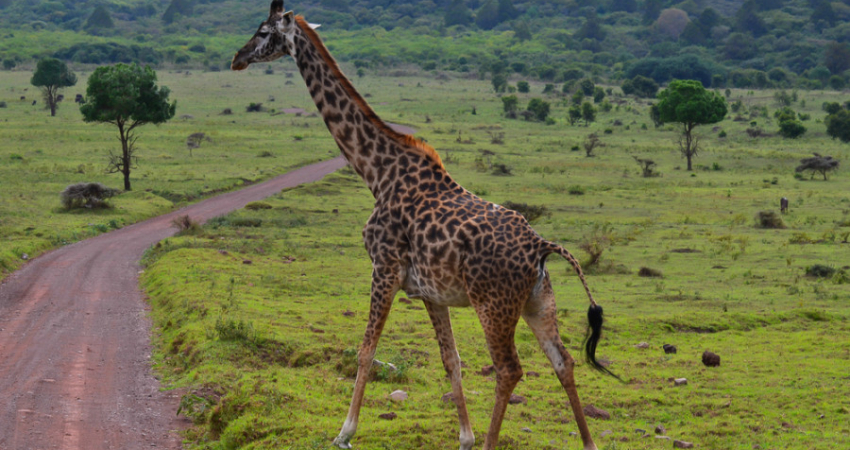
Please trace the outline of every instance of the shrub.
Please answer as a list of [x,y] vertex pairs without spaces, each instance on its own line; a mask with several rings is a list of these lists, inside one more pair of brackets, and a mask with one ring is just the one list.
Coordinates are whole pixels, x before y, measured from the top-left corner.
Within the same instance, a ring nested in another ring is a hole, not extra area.
[[815,264],[811,266],[806,268],[806,276],[817,278],[830,278],[836,273],[836,269],[833,267],[820,264]]
[[196,234],[201,231],[201,227],[199,223],[191,218],[187,215],[183,215],[177,217],[172,220],[172,226],[178,228],[180,234],[189,234],[191,235]]
[[259,201],[249,202],[245,207],[245,209],[255,211],[257,210],[272,209],[271,205],[265,202]]
[[659,278],[663,277],[663,273],[659,270],[646,267],[641,267],[638,273],[638,276],[643,277]]
[[584,195],[585,193],[585,189],[583,186],[577,185],[573,185],[568,188],[568,193],[571,195]]
[[120,192],[115,189],[109,188],[100,183],[78,183],[67,186],[60,194],[60,200],[64,208],[68,210],[78,208],[108,208],[111,206],[105,201]]
[[510,201],[505,201],[502,206],[515,211],[524,216],[529,223],[534,221],[541,217],[549,214],[548,208],[544,205],[529,205],[525,203],[517,203]]
[[4,101],[0,101],[0,108],[5,108],[7,107],[7,103]]
[[756,226],[760,228],[771,229],[782,229],[786,228],[780,214],[775,211],[759,211],[756,216]]
[[255,103],[251,102],[246,108],[246,112],[262,112],[263,110],[262,103]]

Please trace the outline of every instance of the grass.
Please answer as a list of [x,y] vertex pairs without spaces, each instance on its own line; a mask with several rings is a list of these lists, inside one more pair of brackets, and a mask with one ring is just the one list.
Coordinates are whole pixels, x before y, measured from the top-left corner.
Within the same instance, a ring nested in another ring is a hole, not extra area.
[[[846,276],[808,277],[805,270],[817,264],[838,269],[846,264],[850,180],[841,169],[826,182],[794,179],[796,161],[817,151],[847,161],[850,150],[825,136],[821,103],[838,95],[833,92],[800,92],[809,132],[798,140],[746,135],[752,119],[772,135],[778,127],[768,116],[700,128],[705,148],[695,160],[697,171],[686,172],[675,144],[675,126],[652,127],[645,102],[629,99],[587,127],[569,127],[561,99],[550,97],[555,125],[503,119],[500,102],[487,81],[413,76],[354,80],[378,113],[388,121],[408,125],[439,150],[451,174],[464,186],[492,201],[546,206],[547,212],[534,222],[535,230],[587,259],[579,247],[590,239],[605,247],[588,281],[609,320],[599,352],[628,383],[621,384],[578,365],[577,376],[581,400],[611,412],[611,421],[589,421],[598,445],[605,449],[669,448],[669,442],[642,438],[635,430],[665,425],[669,437],[693,442],[700,448],[747,449],[754,448],[824,449],[850,446],[847,334],[850,311]],[[166,384],[186,393],[180,410],[196,422],[186,435],[188,449],[324,449],[340,429],[350,399],[354,361],[368,314],[370,264],[361,243],[361,231],[374,203],[364,184],[348,169],[319,182],[285,191],[254,207],[211,220],[198,231],[165,240],[145,254],[143,279],[156,329],[156,365]],[[148,178],[134,179],[146,215],[172,206],[154,191],[186,194],[207,181],[179,179],[172,174],[188,170],[219,180],[209,190],[236,184],[236,177],[255,179],[312,157],[338,154],[320,119],[244,112],[244,105],[275,95],[280,106],[311,108],[300,80],[285,86],[289,62],[272,76],[262,75],[263,66],[244,74],[160,74],[160,83],[172,87],[180,109],[186,107],[180,96],[198,86],[237,97],[198,99],[194,119],[150,128],[141,141],[174,159],[151,159]],[[376,356],[400,370],[375,369],[353,445],[366,449],[456,448],[458,427],[454,407],[440,400],[449,389],[428,317],[420,304],[396,301]],[[500,448],[580,448],[565,395],[529,329],[521,322],[515,341],[525,370],[541,374],[524,378],[515,391],[529,402],[508,407]],[[489,421],[495,381],[476,372],[490,362],[481,328],[472,309],[452,310],[473,427],[480,445]],[[587,304],[579,284],[565,263],[554,258],[548,263],[557,294],[561,334],[569,350],[578,357]],[[43,142],[43,160],[22,144],[6,151],[43,166],[53,159],[69,166],[104,153],[80,151],[75,161]],[[782,229],[757,228],[757,213],[777,209],[781,196],[792,201]],[[48,193],[84,178],[66,171],[31,183]],[[732,99],[775,110],[772,92],[733,91]],[[215,141],[189,158],[182,141],[193,131],[209,131]],[[592,159],[570,149],[596,131],[605,144]],[[660,177],[643,178],[631,154],[655,160]],[[107,127],[79,126],[69,119],[70,135],[93,133],[114,139]],[[54,123],[41,111],[16,119],[37,129]],[[18,239],[27,225],[20,217],[10,229],[2,207],[3,232]],[[707,369],[699,360],[704,349],[721,355],[721,367]],[[47,219],[75,231],[74,213]],[[411,394],[407,402],[394,403],[386,396],[398,388]],[[521,107],[544,88],[532,82],[532,94],[519,94]],[[494,176],[490,164],[510,166],[512,175]],[[638,277],[641,266],[661,272],[663,277]],[[687,386],[674,387],[668,378],[688,378]],[[677,345],[678,354],[664,354],[662,344]],[[54,194],[45,194],[41,204],[59,203]],[[399,417],[389,422],[377,416],[392,411]],[[504,133],[503,144],[492,143],[493,132]],[[217,116],[224,107],[233,107],[234,116]],[[91,222],[91,213],[79,214],[79,223]],[[121,207],[126,193],[113,200]],[[487,161],[480,150],[494,152]]]

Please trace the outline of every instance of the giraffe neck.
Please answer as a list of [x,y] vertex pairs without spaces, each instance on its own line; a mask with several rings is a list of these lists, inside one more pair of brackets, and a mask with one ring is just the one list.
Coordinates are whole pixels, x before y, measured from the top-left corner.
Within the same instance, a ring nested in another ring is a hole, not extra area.
[[294,37],[295,61],[313,99],[328,128],[346,159],[367,184],[373,195],[378,199],[398,187],[399,182],[415,179],[410,177],[412,172],[425,170],[446,172],[440,159],[432,148],[411,137],[394,131],[379,118],[340,70],[337,64],[317,35],[301,16],[296,18],[297,31]]

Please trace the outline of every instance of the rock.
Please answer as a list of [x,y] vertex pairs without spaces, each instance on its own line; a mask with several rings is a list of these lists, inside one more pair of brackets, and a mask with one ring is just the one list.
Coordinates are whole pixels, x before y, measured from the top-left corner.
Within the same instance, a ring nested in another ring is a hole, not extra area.
[[702,356],[702,361],[705,366],[710,367],[716,367],[720,366],[720,356],[710,351],[706,350]]
[[611,430],[605,430],[601,433],[601,437],[605,437],[612,434],[614,432]]
[[515,394],[511,394],[511,395],[508,401],[509,404],[527,404],[527,400],[525,397]]
[[577,436],[577,432],[571,432],[570,431],[569,436],[573,437]]
[[27,253],[23,253],[21,256],[21,259],[26,261],[27,260],[29,259],[29,255]]
[[669,344],[665,344],[664,343],[663,348],[666,354],[676,354],[677,352],[677,347],[673,345]]
[[640,349],[645,349],[649,348],[650,345],[646,342],[641,342],[637,344],[633,347]]
[[680,386],[687,385],[688,383],[687,379],[685,378],[678,378],[674,379],[674,386]]
[[481,375],[486,376],[493,374],[495,372],[495,368],[494,365],[487,365],[482,368],[480,372]]
[[382,419],[389,420],[395,420],[393,419],[397,418],[397,414],[393,412],[388,413],[380,414],[378,417]]
[[609,415],[611,414],[606,411],[589,404],[583,408],[583,413],[584,411],[585,416],[596,419],[606,420],[610,420],[611,416]]
[[694,444],[689,442],[678,440],[674,440],[673,443],[674,448],[678,448],[687,449],[694,448]]
[[244,261],[243,259],[243,264],[249,265],[252,264],[252,260],[245,259]]
[[528,433],[531,433],[532,431],[531,429],[527,427],[523,427],[522,429],[521,427],[521,431]]
[[663,435],[665,434],[667,430],[666,429],[663,425],[657,425],[655,429],[655,433],[659,435]]
[[794,427],[794,425],[788,422],[783,421],[781,424],[782,428],[789,429],[795,428]]
[[408,394],[404,391],[400,390],[396,390],[389,394],[389,398],[394,401],[399,402],[400,402],[404,401],[408,399]]
[[222,255],[227,255],[229,254],[228,251],[221,249],[217,251],[219,252],[217,253],[220,253]]
[[442,394],[441,400],[445,403],[455,402],[454,401],[454,396],[452,392],[450,392],[443,395]]

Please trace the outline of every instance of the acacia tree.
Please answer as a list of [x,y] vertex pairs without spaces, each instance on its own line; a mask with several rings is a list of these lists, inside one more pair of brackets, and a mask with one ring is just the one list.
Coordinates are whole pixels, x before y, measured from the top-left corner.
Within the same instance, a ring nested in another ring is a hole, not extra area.
[[682,133],[679,139],[680,151],[687,160],[687,171],[693,171],[692,159],[699,151],[699,138],[694,133],[694,128],[699,125],[716,123],[723,120],[727,112],[726,100],[721,96],[711,91],[706,90],[698,80],[673,80],[667,89],[658,94],[659,103],[657,105],[660,121],[664,123],[677,122],[683,124]]
[[51,111],[51,116],[55,116],[57,107],[59,91],[61,88],[68,87],[75,85],[77,81],[77,77],[68,67],[64,62],[54,58],[46,58],[39,61],[31,79],[31,84],[42,89],[44,100]]
[[156,72],[148,66],[143,68],[134,63],[99,67],[93,72],[88,81],[87,91],[87,103],[79,107],[85,122],[93,122],[108,123],[117,126],[122,147],[121,155],[110,152],[106,170],[110,174],[119,172],[124,175],[124,190],[131,190],[130,178],[131,169],[136,167],[135,145],[137,138],[135,131],[137,127],[150,123],[157,124],[166,122],[174,116],[176,109],[176,102],[168,103],[170,91],[167,87],[156,87]]

